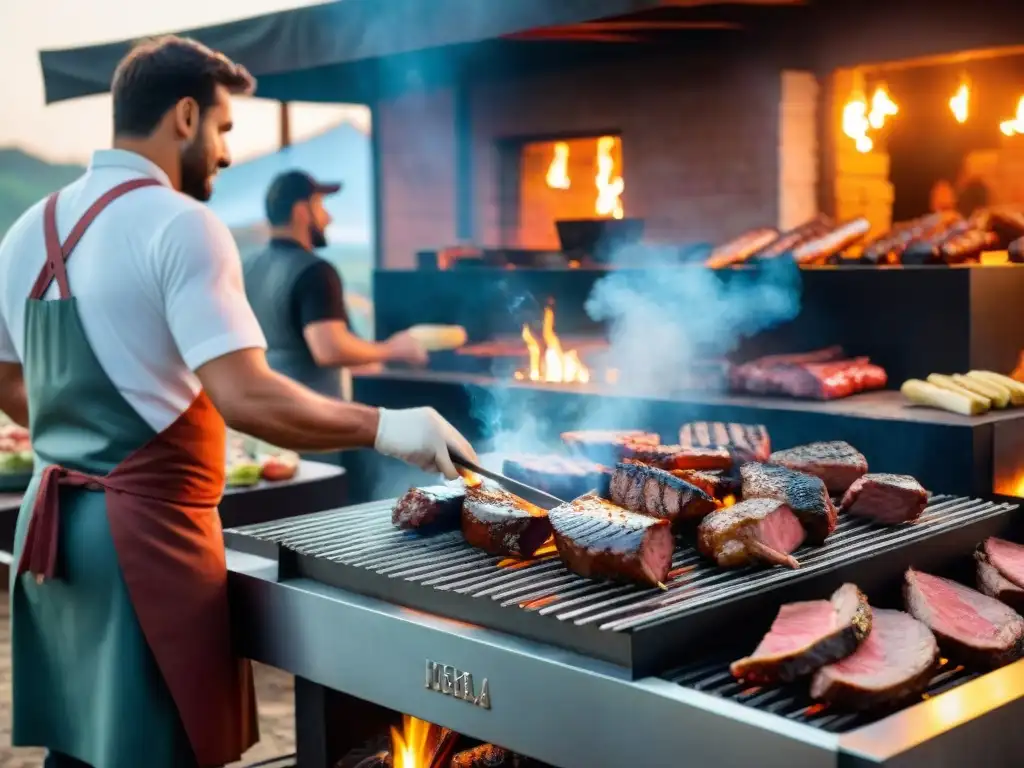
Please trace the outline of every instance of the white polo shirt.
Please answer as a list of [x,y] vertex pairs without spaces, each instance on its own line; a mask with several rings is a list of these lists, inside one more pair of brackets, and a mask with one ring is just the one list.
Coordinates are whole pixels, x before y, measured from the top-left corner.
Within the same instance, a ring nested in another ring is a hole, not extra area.
[[[189,406],[202,387],[194,371],[212,359],[245,348],[266,348],[266,341],[245,296],[240,258],[230,230],[204,205],[172,189],[166,173],[145,158],[123,150],[97,150],[85,175],[60,192],[56,218],[62,242],[89,206],[110,188],[130,179],[152,177],[162,185],[133,190],[112,203],[94,221],[68,260],[69,281],[89,343],[105,372],[135,410],[158,432],[167,427]],[[46,258],[43,224],[44,200],[23,214],[0,243],[0,361],[15,362],[24,358],[25,303]],[[60,295],[55,281],[45,297],[50,300]]]

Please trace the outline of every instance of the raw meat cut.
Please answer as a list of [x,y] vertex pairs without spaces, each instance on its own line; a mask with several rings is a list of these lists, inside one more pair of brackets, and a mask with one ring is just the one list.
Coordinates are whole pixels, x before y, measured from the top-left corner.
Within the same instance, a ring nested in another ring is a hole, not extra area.
[[851,445],[843,441],[830,441],[813,443],[773,452],[770,457],[770,463],[778,464],[793,470],[819,476],[823,481],[831,494],[843,494],[860,477],[867,473],[868,467],[865,457]]
[[475,487],[467,488],[461,516],[461,525],[464,538],[470,544],[491,554],[518,557],[531,557],[550,538],[552,531],[547,512],[502,489],[482,485]]
[[561,433],[561,440],[572,453],[581,456],[604,466],[613,466],[623,457],[623,447],[628,443],[634,446],[654,446],[660,444],[659,435],[638,430],[581,430]]
[[887,374],[881,367],[872,364],[867,357],[843,358],[842,348],[833,347],[811,353],[762,357],[733,367],[729,379],[732,391],[766,395],[786,395],[797,398],[828,400],[844,397],[866,390],[883,388],[887,382]]
[[657,587],[666,580],[671,566],[674,547],[674,538],[668,520],[632,513],[596,495],[589,494],[550,510],[549,514],[559,555],[569,569],[584,577],[637,582]]
[[406,530],[434,531],[457,530],[460,525],[465,489],[445,486],[432,486],[420,488],[412,488],[396,502],[392,512],[392,522],[396,527]]
[[770,454],[770,438],[764,425],[750,425],[734,423],[712,422],[693,422],[682,425],[679,441],[683,448],[724,448],[734,452],[737,464],[749,461],[765,461]]
[[699,488],[663,470],[638,463],[620,463],[616,467],[609,486],[609,498],[616,504],[630,511],[668,520],[674,527],[684,521],[698,521],[716,509],[717,505],[714,499]]
[[563,500],[571,499],[593,490],[606,488],[611,474],[610,469],[583,458],[565,457],[554,455],[515,455],[504,459],[502,472],[505,476],[536,488]]
[[766,498],[784,502],[798,518],[806,531],[809,543],[821,545],[837,526],[837,512],[823,481],[816,476],[794,471],[781,466],[751,462],[740,467],[743,499]]
[[772,499],[751,499],[714,512],[703,519],[698,528],[698,550],[722,567],[741,567],[757,561],[797,568],[800,564],[789,554],[799,547],[805,537],[805,532],[798,519],[786,504]]
[[827,600],[810,601],[787,604],[781,607],[769,631],[751,655],[732,664],[731,671],[735,677],[759,684],[789,682],[813,672],[820,667],[839,661],[853,653],[867,636],[871,628],[871,611],[866,598],[854,584],[844,584]]
[[812,679],[810,693],[814,699],[857,710],[903,703],[920,695],[927,687],[937,667],[939,655],[935,636],[924,623],[903,612],[874,608],[870,633],[854,653],[842,660],[824,667],[817,671]]
[[858,478],[845,493],[840,506],[841,510],[853,516],[868,518],[880,523],[892,525],[916,521],[927,507],[928,501],[928,493],[913,476],[882,473],[869,473]]
[[1024,618],[1000,601],[953,581],[911,569],[905,575],[904,596],[908,611],[932,630],[945,653],[964,662],[995,668],[1019,659],[1024,653]]

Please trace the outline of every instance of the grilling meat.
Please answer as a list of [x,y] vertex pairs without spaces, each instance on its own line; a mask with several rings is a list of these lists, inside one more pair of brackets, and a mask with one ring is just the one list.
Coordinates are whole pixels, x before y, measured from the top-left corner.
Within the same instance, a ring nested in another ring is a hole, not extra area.
[[867,637],[853,653],[840,661],[821,668],[812,678],[810,690],[812,698],[859,710],[903,703],[920,695],[926,689],[937,667],[939,655],[936,639],[927,626],[910,615],[899,611],[873,608],[871,630]]
[[984,542],[976,554],[978,587],[982,593],[999,600],[1020,613],[1024,608],[1024,552],[1024,546],[993,537]]
[[871,610],[863,593],[853,584],[844,584],[827,600],[806,601],[782,605],[769,631],[751,655],[732,664],[731,671],[736,678],[760,684],[791,682],[797,678],[810,674],[821,667],[843,659],[855,651],[871,630]]
[[699,488],[666,471],[638,463],[621,463],[616,466],[609,487],[609,496],[612,502],[630,511],[668,520],[675,528],[682,521],[698,521],[716,509],[717,505],[712,497]]
[[549,538],[552,531],[547,512],[506,491],[495,487],[482,485],[467,489],[462,511],[461,525],[464,538],[471,545],[494,555],[521,557],[531,557]]
[[642,445],[627,443],[624,447],[622,457],[666,470],[730,470],[733,465],[733,457],[727,448],[686,448],[680,445]]
[[484,744],[471,749],[460,752],[453,756],[449,768],[517,768],[524,764],[515,753],[490,744]]
[[797,517],[807,533],[809,543],[820,545],[837,527],[837,512],[823,481],[818,477],[771,464],[747,463],[740,468],[743,499],[765,498],[784,502]]
[[762,228],[747,232],[732,240],[715,248],[710,255],[705,263],[708,268],[715,269],[745,262],[754,254],[774,241],[779,235],[778,230],[771,228]]
[[1009,607],[997,600],[953,581],[911,569],[905,575],[904,597],[909,612],[933,630],[945,654],[965,662],[995,668],[1017,660],[1024,654],[1024,619]]
[[628,511],[591,493],[550,510],[549,515],[559,555],[568,568],[579,575],[590,578],[606,578],[618,581],[632,581],[657,587],[665,581],[671,566],[674,547],[674,538],[668,521]]
[[561,433],[561,438],[566,447],[576,455],[581,456],[604,466],[612,466],[622,458],[624,445],[628,443],[635,447],[660,445],[660,438],[657,434],[634,430],[581,430]]
[[785,503],[772,499],[750,499],[713,513],[704,518],[698,528],[698,550],[722,567],[736,567],[745,566],[757,561],[797,568],[800,563],[789,554],[799,547],[805,537],[804,529],[793,512]]
[[916,521],[927,507],[928,501],[928,493],[913,476],[882,473],[868,473],[857,479],[849,488],[843,497],[840,508],[846,513],[854,516],[867,518],[883,524],[898,524]]
[[852,446],[843,441],[815,442],[814,443],[774,452],[770,457],[771,463],[781,465],[790,469],[820,477],[824,482],[829,492],[835,494],[843,494],[858,478],[867,473],[868,467],[865,457]]
[[507,458],[503,461],[502,473],[508,477],[544,491],[560,499],[571,499],[595,489],[606,488],[611,473],[610,469],[583,458],[568,458],[556,455],[520,455]]
[[712,497],[718,500],[724,500],[726,496],[733,495],[739,491],[739,483],[733,473],[729,473],[719,470],[670,470],[671,474],[699,488]]
[[680,443],[683,448],[724,448],[734,453],[739,464],[745,461],[765,461],[770,454],[770,442],[767,430],[763,425],[752,425],[716,422],[692,422],[683,425],[680,431]]
[[466,489],[443,486],[431,486],[422,488],[412,488],[398,500],[392,512],[392,524],[401,529],[428,532],[455,530],[459,528]]

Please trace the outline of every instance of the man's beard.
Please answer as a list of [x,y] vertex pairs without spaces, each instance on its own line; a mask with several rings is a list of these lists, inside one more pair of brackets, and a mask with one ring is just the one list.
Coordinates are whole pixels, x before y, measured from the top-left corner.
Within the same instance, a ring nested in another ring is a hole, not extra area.
[[208,201],[212,195],[212,176],[208,154],[205,147],[201,141],[195,140],[184,148],[180,156],[180,168],[181,192],[199,201],[204,202]]
[[316,225],[310,225],[310,237],[311,245],[313,249],[323,248],[327,246],[327,241],[325,231]]

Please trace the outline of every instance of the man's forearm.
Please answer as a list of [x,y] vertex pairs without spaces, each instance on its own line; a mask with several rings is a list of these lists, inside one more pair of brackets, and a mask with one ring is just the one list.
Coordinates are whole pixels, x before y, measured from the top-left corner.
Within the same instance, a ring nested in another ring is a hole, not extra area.
[[390,359],[390,352],[384,343],[370,342],[361,339],[353,334],[348,333],[346,339],[336,348],[335,353],[325,367],[347,367],[386,362]]

